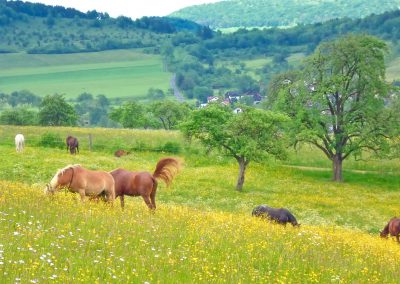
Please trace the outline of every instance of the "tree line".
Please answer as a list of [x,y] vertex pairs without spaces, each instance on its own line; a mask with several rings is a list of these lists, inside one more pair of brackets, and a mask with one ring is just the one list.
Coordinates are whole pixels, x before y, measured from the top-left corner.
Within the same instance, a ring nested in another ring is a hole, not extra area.
[[278,27],[323,22],[330,19],[341,18],[362,18],[374,13],[378,14],[387,11],[398,9],[400,1],[396,0],[389,1],[375,0],[367,1],[361,0],[345,1],[347,0],[325,1],[321,0],[317,1],[273,0],[266,1],[251,0],[233,0],[186,7],[171,14],[171,16],[183,18],[216,28],[247,27]]
[[[311,54],[321,42],[334,39],[349,33],[360,34],[371,34],[394,43],[392,52],[398,53],[397,43],[400,38],[400,31],[397,27],[400,23],[400,11],[396,10],[378,15],[372,15],[362,19],[334,19],[323,23],[302,25],[287,29],[241,29],[231,34],[215,33],[204,39],[189,32],[180,32],[172,35],[169,41],[161,48],[160,52],[164,57],[170,71],[176,72],[178,86],[188,98],[194,98],[204,103],[207,97],[214,93],[223,93],[227,91],[235,91],[243,93],[251,91],[260,91],[265,95],[268,91],[266,87],[274,74],[286,71],[295,68],[288,63],[289,55],[296,53]],[[243,62],[246,60],[271,57],[272,61],[257,70],[257,77],[250,73]],[[220,62],[227,62],[231,67],[225,65]]]
[[85,127],[92,126],[154,129],[163,129],[170,130],[175,129],[178,124],[187,117],[192,107],[185,103],[180,103],[165,99],[165,95],[162,90],[156,89],[150,89],[148,93],[154,99],[148,103],[142,103],[134,101],[127,101],[118,105],[113,105],[107,97],[103,95],[94,96],[89,93],[83,93],[73,100],[67,101],[63,95],[57,94],[49,95],[42,98],[27,91],[14,92],[10,94],[0,94],[0,104],[3,109],[0,114],[0,123],[8,125],[32,125],[55,126],[81,126]]

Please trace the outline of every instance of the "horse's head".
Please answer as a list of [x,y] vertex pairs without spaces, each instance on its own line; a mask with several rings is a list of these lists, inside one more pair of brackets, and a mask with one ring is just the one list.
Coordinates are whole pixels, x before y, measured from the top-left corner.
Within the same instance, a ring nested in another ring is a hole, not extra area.
[[294,221],[290,223],[294,226],[292,227],[299,227],[302,225],[296,222],[298,221]]
[[45,185],[47,186],[44,188],[44,193],[47,194],[54,194],[54,193],[56,190],[56,188],[53,188],[50,183]]
[[68,183],[68,181],[66,175],[64,175],[67,170],[71,168],[71,166],[68,166],[64,168],[57,171],[57,172],[46,186],[44,190],[46,194],[52,194],[56,192],[57,190],[58,189]]
[[384,230],[380,232],[380,237],[383,238],[387,238],[388,236],[388,232],[387,232]]

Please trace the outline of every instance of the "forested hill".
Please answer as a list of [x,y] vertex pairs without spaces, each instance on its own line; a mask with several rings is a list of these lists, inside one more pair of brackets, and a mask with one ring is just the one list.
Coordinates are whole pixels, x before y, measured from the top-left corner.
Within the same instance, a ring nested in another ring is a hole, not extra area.
[[191,6],[172,13],[170,16],[191,20],[203,25],[209,26],[213,28],[246,27],[267,27],[290,26],[298,24],[304,24],[322,22],[336,18],[362,18],[373,13],[378,14],[388,11],[399,9],[400,5],[400,0],[371,0],[367,1],[363,0],[301,0],[228,0],[215,3]]
[[122,16],[113,19],[106,13],[100,13],[94,10],[86,13],[70,8],[18,1],[10,1],[0,0],[0,52],[14,52],[25,51],[29,53],[67,53],[96,51],[113,49],[130,48],[158,47],[169,34],[181,31],[187,31],[199,34],[210,31],[200,25],[188,20],[166,17],[145,17],[135,20]]

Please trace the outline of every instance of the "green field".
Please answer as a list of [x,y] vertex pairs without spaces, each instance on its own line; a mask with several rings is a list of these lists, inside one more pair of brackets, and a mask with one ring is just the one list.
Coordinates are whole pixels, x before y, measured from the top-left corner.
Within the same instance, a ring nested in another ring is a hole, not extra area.
[[37,95],[43,96],[56,93],[63,94],[68,98],[73,98],[84,92],[95,94],[105,94],[108,98],[145,97],[149,88],[157,88],[168,91],[171,74],[163,71],[162,61],[159,56],[146,54],[133,50],[116,50],[90,53],[46,55],[24,54],[0,54],[0,92],[8,93],[19,90],[28,90]]
[[[0,130],[0,150],[2,154],[0,169],[0,272],[3,282],[40,283],[55,282],[94,283],[98,282],[129,283],[391,283],[397,283],[400,276],[397,263],[400,256],[400,246],[393,241],[379,238],[378,234],[390,217],[400,214],[400,161],[373,160],[369,162],[348,161],[344,166],[346,183],[339,184],[330,182],[329,165],[320,154],[311,148],[302,148],[298,153],[292,152],[288,160],[283,162],[271,160],[260,163],[250,163],[243,192],[234,191],[238,166],[233,159],[213,152],[207,157],[201,148],[189,146],[178,132],[133,130],[63,128],[14,127],[2,126]],[[158,208],[154,214],[150,213],[141,198],[126,198],[126,209],[122,211],[117,201],[113,207],[88,201],[82,205],[77,195],[62,191],[51,197],[44,195],[43,188],[59,168],[76,163],[94,170],[110,170],[120,167],[128,169],[153,171],[158,160],[173,154],[157,149],[167,141],[181,145],[180,151],[173,155],[183,160],[183,167],[169,189],[161,183],[156,197]],[[284,227],[250,217],[252,209],[259,204],[289,208],[302,224],[300,228]],[[57,133],[62,137],[69,133],[78,136],[81,142],[81,153],[75,156],[69,155],[65,149],[39,147],[37,143],[45,132]],[[146,151],[135,150],[131,155],[120,158],[113,157],[113,149],[129,147],[137,143],[148,146]],[[26,146],[23,153],[16,154],[13,144],[13,136],[20,131],[26,135]],[[89,151],[87,136],[93,134],[94,151]]]

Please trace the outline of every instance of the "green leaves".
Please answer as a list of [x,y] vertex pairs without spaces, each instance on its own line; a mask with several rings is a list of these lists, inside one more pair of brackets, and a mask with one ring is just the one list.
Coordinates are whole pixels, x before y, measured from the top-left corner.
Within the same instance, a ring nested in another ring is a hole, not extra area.
[[292,136],[294,143],[303,142],[310,143],[322,150],[329,159],[340,163],[351,155],[359,155],[365,150],[377,153],[387,152],[391,129],[400,127],[394,118],[393,112],[387,105],[393,98],[388,95],[388,86],[384,80],[385,69],[384,62],[384,54],[387,49],[386,44],[375,37],[364,35],[348,35],[337,40],[321,44],[314,53],[306,61],[303,71],[296,76],[291,73],[281,75],[275,79],[271,88],[270,101],[273,109],[282,110],[293,118],[292,123]]
[[39,115],[39,124],[46,126],[75,126],[77,122],[78,118],[76,113],[73,107],[65,101],[63,95],[56,94],[52,95],[49,95],[43,98],[40,108]]
[[230,156],[234,157],[237,161],[239,165],[239,175],[236,189],[241,191],[244,182],[245,170],[250,161],[255,161],[260,160],[267,155],[271,155],[280,158],[284,158],[286,154],[285,150],[286,144],[284,133],[284,129],[288,119],[287,115],[251,108],[243,107],[243,111],[236,114],[229,107],[218,104],[211,104],[204,108],[194,111],[190,119],[181,125],[182,132],[188,137],[193,137],[199,139],[206,147],[218,149]]
[[235,114],[230,108],[214,104],[193,112],[191,119],[182,125],[181,130],[188,136],[197,137],[205,146],[217,148],[236,158],[242,157],[246,160],[258,160],[267,154],[279,157],[284,157],[284,152],[285,143],[283,131],[285,124],[288,120],[287,116],[269,111],[265,111],[252,108],[244,108],[243,112]]

